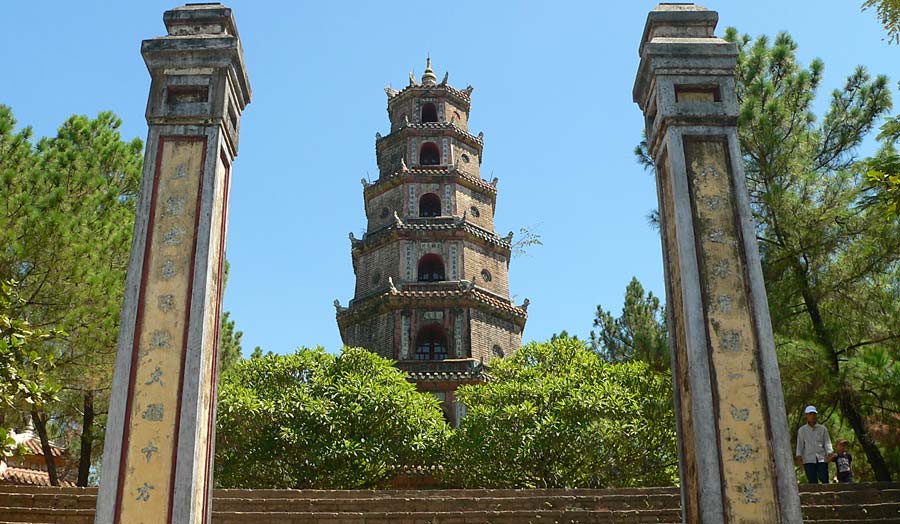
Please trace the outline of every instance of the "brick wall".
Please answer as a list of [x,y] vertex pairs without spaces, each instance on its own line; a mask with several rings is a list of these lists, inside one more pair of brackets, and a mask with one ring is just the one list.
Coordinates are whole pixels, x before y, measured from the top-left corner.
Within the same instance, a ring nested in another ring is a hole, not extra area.
[[401,257],[400,242],[389,242],[361,256],[357,261],[356,274],[356,296],[360,297],[377,290],[387,289],[389,276],[396,283],[401,282],[401,270],[400,265]]
[[356,347],[363,347],[386,358],[394,358],[394,315],[390,311],[358,322],[342,330],[342,337],[346,345]]
[[[487,195],[457,184],[456,191],[456,201],[457,215],[467,214],[467,220],[472,223],[480,227],[489,231],[494,231],[494,217],[492,199]],[[478,216],[472,211],[473,207],[477,208],[477,212]]]
[[[464,242],[463,259],[463,274],[465,279],[475,279],[478,286],[504,297],[509,297],[507,258],[499,254],[478,244],[468,242]],[[482,270],[486,269],[491,275],[491,282],[486,282],[482,275]]]
[[394,211],[400,216],[404,216],[405,212],[404,207],[405,199],[402,185],[390,189],[370,199],[367,204],[368,231],[373,231],[381,227],[394,221]]
[[498,344],[505,355],[509,355],[521,346],[521,330],[513,323],[477,309],[470,309],[470,336],[472,357],[488,363],[494,357],[493,346]]

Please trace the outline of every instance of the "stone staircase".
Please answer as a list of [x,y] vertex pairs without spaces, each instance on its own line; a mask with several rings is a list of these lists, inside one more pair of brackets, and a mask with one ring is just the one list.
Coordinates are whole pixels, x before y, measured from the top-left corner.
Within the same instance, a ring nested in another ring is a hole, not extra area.
[[[680,496],[675,488],[642,488],[637,489],[585,490],[384,490],[380,491],[258,490],[215,490],[212,524],[389,524],[513,524],[680,523]],[[801,486],[805,522],[823,524],[900,523],[900,483]],[[0,524],[18,523],[41,524],[92,524],[96,495],[96,488],[49,488],[18,486],[0,486]]]

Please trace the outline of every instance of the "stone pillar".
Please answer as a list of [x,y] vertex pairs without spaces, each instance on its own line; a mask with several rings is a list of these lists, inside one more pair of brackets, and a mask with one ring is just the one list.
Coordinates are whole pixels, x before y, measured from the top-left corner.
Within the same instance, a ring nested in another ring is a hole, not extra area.
[[168,523],[189,524],[208,522],[214,440],[216,371],[230,171],[237,152],[240,115],[251,98],[241,44],[230,9],[218,4],[191,4],[165,12],[163,18],[169,35],[142,42],[142,54],[152,79],[146,113],[149,129],[121,322],[96,516],[96,524]]
[[718,13],[692,4],[661,4],[648,15],[639,52],[641,58],[633,93],[644,114],[649,150],[655,162],[663,252],[665,264],[676,416],[678,428],[683,517],[684,523],[798,523],[802,520],[781,384],[754,228],[745,182],[736,124],[739,110],[735,92],[736,46],[714,36]]

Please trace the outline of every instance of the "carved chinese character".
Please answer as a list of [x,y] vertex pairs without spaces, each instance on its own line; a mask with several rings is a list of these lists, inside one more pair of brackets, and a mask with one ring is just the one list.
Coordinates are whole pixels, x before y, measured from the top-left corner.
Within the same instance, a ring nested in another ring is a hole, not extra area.
[[177,164],[174,175],[173,174],[172,179],[176,180],[185,179],[187,176],[187,172],[186,168],[184,164]]
[[749,416],[749,408],[738,408],[731,404],[730,410],[733,418],[738,421],[744,421],[748,420]]
[[168,280],[175,276],[176,272],[176,267],[174,261],[170,259],[163,260],[160,270],[160,275],[164,280]]
[[163,244],[170,246],[177,246],[181,245],[184,235],[185,231],[181,228],[177,227],[173,227],[164,233],[163,238]]
[[166,312],[172,311],[174,308],[174,296],[171,294],[166,294],[158,296],[158,306],[161,311]]
[[151,374],[149,380],[145,382],[145,385],[151,385],[157,382],[161,386],[165,386],[161,379],[163,373],[160,367],[157,366]]
[[717,196],[705,197],[705,204],[708,210],[715,211],[720,210],[722,202],[720,197]]
[[171,196],[166,199],[164,206],[164,211],[167,216],[180,216],[183,212],[185,205],[186,201],[184,197],[176,196]]
[[725,313],[730,313],[732,309],[732,297],[729,295],[723,295],[718,296],[716,300],[717,307],[720,312]]
[[149,500],[150,496],[150,492],[154,489],[154,486],[144,481],[144,484],[137,488],[138,494],[136,500],[145,502]]
[[169,347],[171,337],[167,330],[157,330],[152,333],[150,343],[151,347],[156,348],[165,348]]
[[704,165],[700,165],[699,162],[692,162],[691,169],[697,178],[717,177],[719,174],[715,167],[708,164]]
[[719,278],[723,278],[730,275],[731,271],[730,266],[730,262],[727,260],[722,260],[715,262],[712,266],[712,274]]
[[142,415],[142,418],[145,420],[157,422],[161,421],[163,417],[164,410],[164,406],[161,404],[155,403],[157,404],[149,404]]
[[733,457],[737,462],[744,463],[748,461],[753,455],[755,451],[752,445],[748,444],[737,444],[734,449]]
[[722,351],[729,352],[737,352],[742,350],[741,345],[741,334],[734,330],[728,330],[722,334],[720,342],[720,347]]
[[157,446],[151,441],[140,451],[145,455],[147,463],[149,463],[152,457],[153,453],[159,452]]
[[719,243],[722,244],[726,243],[726,239],[725,232],[721,230],[716,229],[711,231],[707,234],[707,239],[711,242]]
[[754,472],[745,474],[746,481],[738,486],[738,490],[743,499],[742,502],[749,504],[755,504],[759,502],[757,491],[760,487],[759,476],[759,472]]

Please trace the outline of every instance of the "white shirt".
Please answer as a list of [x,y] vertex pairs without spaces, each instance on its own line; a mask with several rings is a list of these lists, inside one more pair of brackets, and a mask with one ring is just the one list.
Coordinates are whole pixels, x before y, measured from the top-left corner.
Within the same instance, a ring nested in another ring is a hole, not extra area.
[[797,443],[795,456],[801,456],[803,463],[809,463],[826,462],[826,457],[833,452],[831,441],[828,431],[824,426],[817,423],[814,427],[806,423],[798,430],[797,437]]

